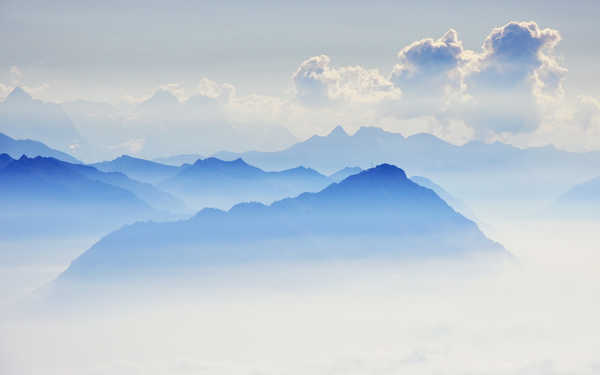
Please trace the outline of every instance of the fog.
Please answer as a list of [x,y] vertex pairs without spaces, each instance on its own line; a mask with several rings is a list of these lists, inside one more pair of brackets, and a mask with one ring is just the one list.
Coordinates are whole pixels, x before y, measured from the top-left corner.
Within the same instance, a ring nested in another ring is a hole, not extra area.
[[77,300],[19,304],[4,311],[0,323],[0,374],[382,374],[388,373],[433,374],[593,374],[600,371],[597,349],[600,345],[600,303],[596,297],[600,289],[596,235],[597,222],[492,221],[486,234],[503,244],[516,257],[514,262],[492,265],[484,262],[424,261],[418,263],[367,261],[244,266],[235,268],[214,269],[175,287],[161,282],[134,288],[115,288],[110,292],[96,295],[91,292]]

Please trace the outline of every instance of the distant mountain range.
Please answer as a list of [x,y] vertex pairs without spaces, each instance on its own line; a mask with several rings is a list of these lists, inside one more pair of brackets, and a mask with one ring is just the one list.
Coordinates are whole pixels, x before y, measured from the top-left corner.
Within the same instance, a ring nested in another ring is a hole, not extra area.
[[52,158],[41,157],[29,158],[24,156],[16,160],[4,153],[0,158],[0,204],[3,208],[0,214],[0,232],[7,236],[19,236],[54,235],[83,231],[103,231],[117,228],[121,225],[142,219],[171,217],[163,210],[181,207],[182,203],[170,195],[160,191],[151,185],[138,182],[120,173],[103,173],[92,167],[69,163]]
[[113,160],[92,164],[90,165],[104,172],[121,172],[134,179],[141,181],[156,184],[174,176],[180,171],[180,167],[171,166],[126,155],[123,155]]
[[278,199],[294,196],[304,192],[317,191],[328,185],[331,181],[325,176],[309,168],[299,167],[276,172],[267,172],[248,164],[243,160],[224,161],[216,158],[199,159],[192,165],[180,167],[180,171],[174,176],[161,183],[159,187],[175,195],[180,196],[192,207],[199,209],[205,207],[228,208],[237,203],[251,201],[271,202]]
[[359,167],[346,167],[330,175],[329,176],[330,179],[335,182],[340,182],[352,175],[360,173],[363,170]]
[[[420,186],[408,179],[403,170],[391,165],[383,164],[347,178],[316,193],[304,193],[297,197],[278,201],[268,206],[258,203],[238,204],[228,211],[205,209],[189,220],[169,223],[137,223],[111,233],[75,260],[59,279],[59,283],[86,281],[98,282],[188,271],[196,273],[205,267],[259,262],[350,259],[377,257],[405,258],[438,256],[454,258],[469,254],[508,254],[501,245],[486,238],[474,223],[453,210],[431,190]],[[243,173],[257,173],[243,167]]]
[[564,215],[574,218],[589,219],[596,219],[600,218],[600,177],[596,177],[573,187],[559,197],[553,207],[555,214]]
[[9,155],[12,158],[19,158],[23,155],[30,157],[40,156],[51,157],[72,163],[80,163],[80,161],[68,154],[51,148],[40,142],[28,139],[22,140],[14,139],[4,134],[0,133],[0,153]]
[[204,158],[199,154],[182,154],[180,155],[175,155],[167,157],[155,158],[154,161],[160,163],[173,166],[180,166],[184,164],[191,164],[195,163],[199,159]]
[[83,146],[83,140],[70,118],[65,113],[60,105],[53,103],[49,103],[34,99],[21,88],[17,86],[0,104],[0,131],[20,139],[37,139],[53,147],[64,151]]
[[[277,170],[303,165],[329,174],[349,166],[368,168],[375,164],[388,163],[402,165],[412,175],[420,175],[432,178],[447,188],[473,201],[488,204],[511,200],[520,210],[537,201],[551,201],[557,195],[569,187],[570,181],[590,178],[600,174],[600,152],[574,153],[559,150],[551,146],[522,149],[498,142],[490,144],[475,141],[459,146],[448,143],[430,134],[418,134],[406,137],[398,133],[391,133],[375,127],[362,127],[352,135],[347,134],[339,125],[328,136],[316,136],[278,152],[248,152],[239,154],[228,152],[217,153],[213,156],[226,160],[242,158],[249,163],[267,170]],[[515,212],[515,206],[502,203],[499,208]]]

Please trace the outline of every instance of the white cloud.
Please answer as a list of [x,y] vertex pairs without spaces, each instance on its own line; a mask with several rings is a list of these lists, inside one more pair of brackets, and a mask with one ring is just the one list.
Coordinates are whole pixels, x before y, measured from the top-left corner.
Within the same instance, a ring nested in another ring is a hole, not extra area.
[[19,67],[17,66],[11,66],[9,70],[12,83],[13,86],[19,86],[23,84],[23,74]]
[[0,84],[0,99],[4,99],[12,90],[12,88],[1,83]]
[[483,52],[476,68],[478,79],[493,87],[500,88],[508,87],[530,79],[539,80],[539,84],[558,89],[561,83],[561,78],[566,71],[557,60],[554,49],[561,39],[560,33],[556,30],[548,28],[542,29],[534,22],[511,22],[501,27],[494,28],[483,43]]
[[330,66],[331,59],[326,55],[312,57],[304,61],[293,75],[293,79],[298,100],[302,103],[309,106],[320,106],[335,103],[374,103],[389,99],[398,99],[402,92],[375,69],[367,69],[360,66],[349,66],[337,68]]
[[470,52],[465,51],[456,31],[451,29],[440,38],[436,40],[430,38],[417,41],[403,48],[398,54],[400,63],[394,66],[390,80],[397,86],[405,90],[408,96],[414,92],[421,94],[426,93],[430,95],[461,87],[461,75],[459,69],[469,61],[472,57]]

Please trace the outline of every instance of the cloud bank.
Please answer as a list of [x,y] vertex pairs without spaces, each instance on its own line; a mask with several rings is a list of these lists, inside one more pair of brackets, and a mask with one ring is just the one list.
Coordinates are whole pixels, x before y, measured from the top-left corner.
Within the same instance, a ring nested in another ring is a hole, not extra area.
[[[195,152],[214,153],[210,146],[240,151],[251,149],[275,150],[315,134],[325,134],[340,123],[350,132],[366,125],[378,126],[407,135],[420,132],[431,133],[456,144],[475,139],[487,141],[502,141],[522,146],[550,144],[571,150],[587,150],[600,148],[598,117],[600,113],[597,98],[570,96],[563,86],[568,72],[557,51],[561,38],[558,30],[541,27],[533,21],[513,22],[494,28],[484,37],[478,50],[466,50],[457,31],[452,28],[437,38],[427,38],[410,43],[398,50],[396,63],[388,74],[360,65],[336,66],[329,55],[322,54],[304,59],[290,76],[290,91],[277,96],[256,93],[241,95],[233,84],[202,78],[197,82],[167,83],[160,85],[143,97],[122,97],[125,102],[112,112],[106,111],[100,115],[115,120],[110,124],[104,123],[103,143],[114,152],[122,145],[136,145],[129,150],[148,156],[157,153],[160,147],[167,147],[162,153]],[[80,132],[98,135],[89,119],[98,117],[98,111],[78,111],[76,124]],[[6,96],[17,84],[23,85],[27,77],[18,67],[11,67],[11,82],[0,84],[0,96]],[[35,97],[46,98],[52,90],[41,82],[24,88]],[[201,146],[193,142],[194,138],[207,140]],[[182,147],[169,149],[171,143],[177,143]]]

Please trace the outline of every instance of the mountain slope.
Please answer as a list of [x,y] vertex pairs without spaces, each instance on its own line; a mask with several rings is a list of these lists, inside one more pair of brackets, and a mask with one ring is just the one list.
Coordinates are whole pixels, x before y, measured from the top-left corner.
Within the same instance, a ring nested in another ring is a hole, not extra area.
[[76,233],[84,231],[103,231],[116,228],[123,224],[156,216],[157,212],[130,191],[107,182],[110,178],[102,178],[101,173],[93,168],[43,157],[29,158],[24,156],[19,159],[11,161],[0,170],[0,205],[4,208],[0,214],[0,232],[5,236],[21,236],[54,235],[62,233]]
[[486,209],[505,210],[512,215],[544,205],[569,188],[569,181],[589,179],[600,174],[600,152],[576,153],[562,151],[550,146],[522,149],[498,142],[489,144],[475,141],[459,146],[448,143],[430,134],[418,134],[406,137],[374,127],[363,127],[350,136],[339,126],[327,136],[315,136],[279,152],[248,152],[240,154],[219,153],[214,156],[228,159],[241,157],[249,163],[263,169],[278,170],[302,164],[322,172],[331,173],[349,165],[367,169],[374,164],[387,163],[402,165],[412,175],[421,175],[434,179],[451,191],[460,192],[462,196],[469,197],[469,201],[486,207]]
[[41,156],[54,158],[72,163],[79,163],[79,160],[68,154],[51,148],[40,142],[27,139],[25,140],[16,140],[4,134],[0,133],[0,153],[5,153],[9,155],[13,158],[19,158],[23,155],[27,155],[29,157]]
[[317,193],[305,193],[295,198],[288,198],[266,206],[259,203],[246,203],[237,205],[227,212],[214,209],[205,209],[189,220],[169,223],[137,223],[108,235],[79,257],[60,278],[59,282],[97,281],[180,272],[186,270],[194,272],[205,267],[253,262],[289,261],[381,257],[397,257],[460,256],[471,253],[507,254],[500,245],[489,240],[482,234],[474,223],[454,211],[431,190],[422,187],[409,180],[401,169],[385,164],[350,177],[338,184],[334,183]]
[[180,169],[176,167],[155,162],[126,155],[123,155],[113,160],[97,163],[90,165],[100,170],[106,172],[119,172],[125,174],[130,177],[143,182],[153,183],[157,183],[174,176]]
[[587,218],[594,219],[600,218],[600,177],[596,177],[573,187],[559,197],[554,205],[554,211],[562,215],[567,215],[573,217]]
[[70,119],[59,105],[54,103],[49,103],[34,99],[26,92],[17,86],[0,105],[0,131],[20,139],[37,139],[55,148],[62,150],[68,150],[72,147],[82,146],[83,140]]
[[154,161],[159,163],[172,166],[176,166],[178,167],[184,164],[194,164],[197,160],[202,158],[202,156],[198,154],[181,154],[179,155],[175,155],[166,157],[156,158],[155,157]]
[[360,173],[362,169],[358,167],[345,167],[330,175],[329,176],[330,179],[335,182],[340,182],[352,175]]
[[413,176],[409,178],[416,183],[424,187],[428,188],[432,190],[442,199],[449,205],[459,213],[473,221],[475,221],[475,215],[469,207],[461,200],[455,197],[440,186],[429,179],[425,177],[419,176]]
[[308,191],[317,191],[331,183],[328,178],[311,169],[299,167],[277,172],[267,172],[248,164],[241,159],[230,161],[224,161],[216,158],[198,159],[193,165],[185,167],[175,176],[158,185],[167,191],[184,198],[190,206],[199,209],[205,207],[230,208],[233,204],[245,201],[256,201],[269,202],[286,197],[293,196]]

